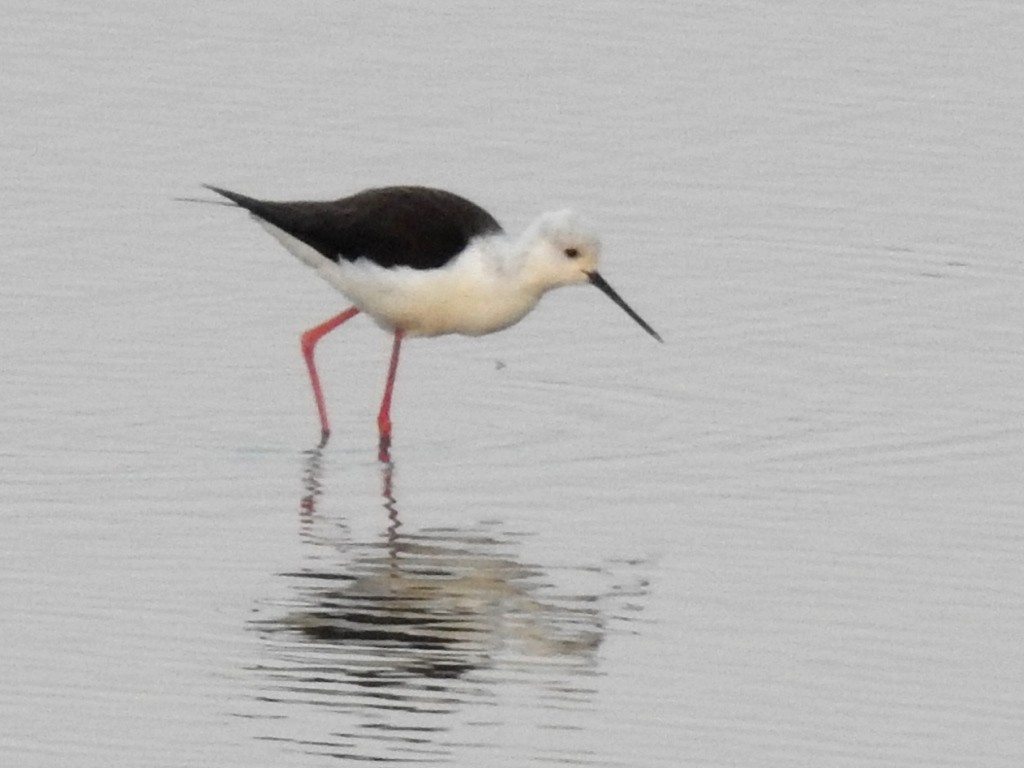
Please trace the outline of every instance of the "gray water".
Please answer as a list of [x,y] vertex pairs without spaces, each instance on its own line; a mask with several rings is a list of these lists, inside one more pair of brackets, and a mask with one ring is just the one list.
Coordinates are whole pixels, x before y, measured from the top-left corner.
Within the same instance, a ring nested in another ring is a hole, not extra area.
[[[317,766],[348,760],[450,765],[723,766],[1020,766],[1024,760],[1024,320],[1021,248],[1024,213],[1024,14],[1015,2],[795,3],[228,3],[201,5],[108,1],[8,3],[0,30],[2,258],[0,416],[0,764],[15,766]],[[425,183],[463,192],[517,231],[542,210],[576,206],[604,236],[603,274],[667,340],[659,346],[594,289],[557,291],[515,329],[483,339],[431,339],[406,344],[395,394],[392,463],[377,461],[374,418],[389,350],[388,337],[360,317],[322,342],[318,357],[336,434],[322,451],[297,339],[301,331],[342,308],[342,300],[237,211],[174,201],[201,193],[203,181],[270,198],[334,197],[376,184]]]

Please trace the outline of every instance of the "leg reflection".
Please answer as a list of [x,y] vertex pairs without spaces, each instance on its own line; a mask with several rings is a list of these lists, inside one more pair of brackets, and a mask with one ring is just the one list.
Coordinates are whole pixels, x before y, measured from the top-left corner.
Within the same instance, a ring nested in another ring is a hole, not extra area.
[[323,492],[321,479],[323,458],[323,442],[321,444],[305,452],[305,457],[302,481],[304,492],[299,504],[301,517],[307,522],[316,514],[317,501]]

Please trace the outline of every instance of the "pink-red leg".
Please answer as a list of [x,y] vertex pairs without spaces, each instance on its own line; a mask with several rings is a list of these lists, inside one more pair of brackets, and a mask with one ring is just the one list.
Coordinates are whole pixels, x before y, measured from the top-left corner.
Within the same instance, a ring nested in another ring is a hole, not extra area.
[[322,431],[322,443],[326,442],[330,433],[330,429],[321,387],[314,360],[314,347],[319,339],[348,320],[360,311],[356,307],[352,307],[325,321],[305,331],[301,337],[301,348],[308,369]]
[[393,345],[385,388],[378,416],[378,427],[382,443],[386,440],[390,440],[391,429],[390,410],[393,389],[398,363],[401,344],[404,334],[402,330],[396,330],[394,334]]

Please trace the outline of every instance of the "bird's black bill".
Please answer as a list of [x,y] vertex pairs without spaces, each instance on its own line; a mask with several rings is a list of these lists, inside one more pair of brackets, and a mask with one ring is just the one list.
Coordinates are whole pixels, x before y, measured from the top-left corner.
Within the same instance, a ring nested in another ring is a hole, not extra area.
[[647,332],[659,342],[664,342],[659,334],[644,321],[614,290],[597,271],[588,273],[588,277],[589,281],[604,293],[621,308]]

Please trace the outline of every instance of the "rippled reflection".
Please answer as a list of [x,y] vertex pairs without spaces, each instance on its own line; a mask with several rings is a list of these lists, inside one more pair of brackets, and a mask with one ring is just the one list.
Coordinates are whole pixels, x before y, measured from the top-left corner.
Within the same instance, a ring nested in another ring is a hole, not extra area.
[[450,753],[469,721],[499,726],[505,714],[490,711],[507,689],[539,699],[540,706],[573,710],[586,709],[597,668],[596,651],[604,638],[609,608],[616,602],[643,594],[642,586],[615,584],[616,576],[597,567],[575,575],[560,566],[557,582],[601,582],[601,586],[576,593],[557,590],[542,566],[524,563],[517,555],[526,535],[509,532],[500,523],[480,524],[471,530],[437,529],[404,532],[393,483],[394,463],[381,465],[381,531],[370,540],[357,541],[343,518],[325,513],[321,474],[324,457],[319,449],[306,456],[300,509],[307,552],[303,568],[280,575],[287,585],[288,598],[262,606],[253,625],[266,641],[271,660],[261,668],[263,702],[283,705],[276,717],[305,719],[309,712],[332,713],[330,731],[298,740],[293,734],[269,736],[313,751],[347,758],[416,760]]

